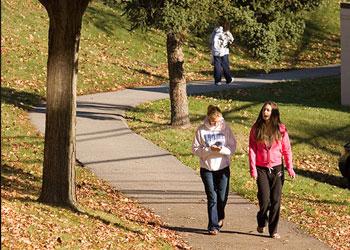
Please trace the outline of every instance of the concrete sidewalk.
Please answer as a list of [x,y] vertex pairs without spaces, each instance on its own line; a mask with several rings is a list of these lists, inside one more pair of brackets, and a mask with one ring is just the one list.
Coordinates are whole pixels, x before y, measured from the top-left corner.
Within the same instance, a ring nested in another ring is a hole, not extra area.
[[[231,192],[226,210],[226,219],[222,232],[216,236],[209,236],[206,232],[207,220],[206,199],[202,182],[198,174],[194,171],[180,162],[168,152],[156,146],[130,130],[123,117],[125,111],[141,103],[158,99],[169,98],[168,86],[160,86],[130,89],[117,92],[96,94],[78,97],[77,126],[77,158],[100,178],[106,180],[114,187],[130,197],[136,198],[141,204],[152,209],[157,214],[168,224],[170,229],[178,231],[190,244],[195,249],[330,249],[326,245],[314,238],[303,233],[293,224],[283,220],[279,223],[279,232],[283,238],[278,240],[270,239],[267,234],[260,234],[256,232],[256,219],[257,206]],[[246,78],[237,78],[234,84],[222,86],[213,86],[212,81],[193,82],[188,85],[188,94],[209,92],[221,89],[254,87],[282,81],[331,75],[337,75],[341,72],[339,65],[315,69],[278,73]],[[44,134],[45,118],[45,107],[37,107],[30,115],[32,121]]]

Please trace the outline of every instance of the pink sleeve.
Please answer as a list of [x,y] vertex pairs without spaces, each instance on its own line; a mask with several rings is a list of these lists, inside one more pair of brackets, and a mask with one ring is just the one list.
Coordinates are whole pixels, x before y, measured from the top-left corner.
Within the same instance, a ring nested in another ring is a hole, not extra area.
[[285,130],[282,134],[282,153],[286,167],[286,168],[288,172],[292,170],[293,169],[292,158],[292,153],[291,146],[287,129],[285,129]]
[[253,127],[250,132],[249,141],[249,159],[250,173],[251,177],[257,178],[256,161],[256,153],[257,145],[255,135],[255,130]]

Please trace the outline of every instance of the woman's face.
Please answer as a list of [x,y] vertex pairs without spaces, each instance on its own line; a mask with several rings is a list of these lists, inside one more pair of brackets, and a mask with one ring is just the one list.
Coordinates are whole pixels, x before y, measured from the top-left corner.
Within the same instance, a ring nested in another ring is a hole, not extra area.
[[267,104],[263,107],[262,114],[262,116],[264,121],[269,121],[271,116],[272,109],[271,105]]
[[213,117],[209,117],[209,120],[208,118],[210,126],[214,126],[213,127],[218,125],[219,124],[221,120],[221,116],[217,116]]

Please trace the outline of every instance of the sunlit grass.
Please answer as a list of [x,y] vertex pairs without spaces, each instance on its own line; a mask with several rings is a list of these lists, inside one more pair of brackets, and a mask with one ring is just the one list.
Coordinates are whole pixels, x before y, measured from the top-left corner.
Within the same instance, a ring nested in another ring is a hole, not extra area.
[[[316,80],[307,80],[299,82],[283,83],[257,89],[231,90],[209,96],[194,96],[189,99],[190,115],[192,125],[190,129],[184,130],[171,128],[168,124],[171,116],[168,111],[169,100],[162,100],[141,105],[131,112],[127,113],[129,126],[135,131],[170,152],[188,166],[198,171],[199,167],[198,158],[192,155],[191,147],[195,129],[205,117],[206,107],[210,104],[219,105],[223,112],[225,119],[229,123],[237,138],[238,144],[238,149],[232,160],[232,189],[247,198],[256,203],[256,185],[249,175],[247,148],[250,128],[256,119],[262,104],[266,100],[271,99],[279,104],[282,121],[287,125],[293,148],[294,164],[298,179],[294,181],[286,177],[284,188],[282,213],[286,217],[295,222],[322,240],[334,246],[346,248],[346,235],[350,232],[348,226],[350,222],[350,190],[346,189],[347,181],[341,177],[337,164],[343,146],[350,138],[350,109],[340,105],[340,78],[325,78]],[[334,230],[341,233],[333,234]],[[332,214],[339,219],[334,219]],[[321,214],[323,219],[319,220]]]
[[88,170],[80,167],[76,167],[77,181],[77,196],[81,212],[77,213],[68,209],[42,204],[37,201],[41,190],[44,138],[30,123],[25,110],[12,104],[7,103],[8,99],[4,99],[1,105],[2,114],[1,119],[2,134],[1,139],[2,150],[1,178],[1,245],[3,249],[61,248],[66,249],[173,249],[172,243],[166,239],[167,234],[174,239],[174,232],[161,228],[162,222],[151,212],[141,207],[133,201],[124,197],[104,182],[99,180]]

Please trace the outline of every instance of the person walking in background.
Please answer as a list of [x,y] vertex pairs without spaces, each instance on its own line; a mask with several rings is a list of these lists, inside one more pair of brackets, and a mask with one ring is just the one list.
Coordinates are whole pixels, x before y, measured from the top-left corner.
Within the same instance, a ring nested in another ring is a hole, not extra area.
[[281,238],[277,231],[280,214],[281,198],[284,179],[284,172],[282,158],[283,157],[289,176],[295,179],[295,174],[292,163],[292,153],[289,138],[286,127],[280,120],[280,114],[276,103],[268,101],[263,104],[258,117],[251,129],[249,140],[249,154],[250,176],[256,180],[258,191],[257,195],[259,202],[259,210],[257,214],[257,232],[263,233],[268,222],[269,235],[273,238]]
[[230,31],[229,32],[230,25],[228,21],[224,19],[221,23],[221,26],[215,28],[211,35],[211,43],[212,63],[214,67],[214,81],[215,85],[221,85],[222,72],[224,76],[227,84],[232,83],[234,79],[231,74],[230,70],[229,59],[229,45],[233,43],[234,39]]
[[207,109],[207,115],[202,124],[198,127],[193,141],[192,150],[193,154],[198,156],[200,160],[200,175],[203,182],[207,198],[208,226],[208,233],[215,236],[223,225],[225,215],[225,208],[227,201],[229,191],[230,169],[230,158],[236,149],[236,140],[229,126],[225,122],[219,107],[209,105]]

